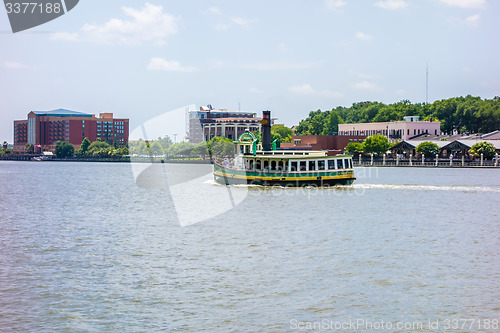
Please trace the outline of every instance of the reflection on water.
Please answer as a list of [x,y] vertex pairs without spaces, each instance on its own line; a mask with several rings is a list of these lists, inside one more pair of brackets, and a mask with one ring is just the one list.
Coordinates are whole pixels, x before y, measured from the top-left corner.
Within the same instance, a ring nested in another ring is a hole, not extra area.
[[[452,320],[461,318],[500,319],[500,223],[498,170],[391,168],[357,168],[357,180],[352,187],[295,189],[231,186],[231,194],[246,193],[245,197],[230,209],[201,223],[181,228],[175,200],[179,196],[167,188],[144,188],[136,185],[130,165],[99,163],[36,163],[0,162],[0,327],[6,331],[188,331],[196,332],[257,331],[290,331],[292,320],[313,322],[323,320],[344,321],[351,319],[398,321]],[[201,216],[215,212],[222,204],[205,205],[213,198],[200,197],[185,209]],[[170,166],[165,177],[179,186],[191,179],[185,165]],[[219,187],[207,179],[199,179],[206,186]]]

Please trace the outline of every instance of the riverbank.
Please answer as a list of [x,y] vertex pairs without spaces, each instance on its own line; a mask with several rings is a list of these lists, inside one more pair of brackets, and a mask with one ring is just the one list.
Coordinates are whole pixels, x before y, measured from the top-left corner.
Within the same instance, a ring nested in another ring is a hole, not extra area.
[[10,154],[8,155],[0,155],[0,160],[11,161],[45,162],[101,162],[124,163],[158,163],[191,164],[211,164],[211,159],[168,159],[153,157],[116,157],[112,158],[94,157],[77,157],[65,158],[47,157],[37,154]]

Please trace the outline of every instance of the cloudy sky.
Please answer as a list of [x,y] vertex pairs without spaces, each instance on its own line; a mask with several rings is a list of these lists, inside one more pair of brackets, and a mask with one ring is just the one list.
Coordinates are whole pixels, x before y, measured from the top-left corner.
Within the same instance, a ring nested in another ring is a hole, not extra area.
[[[90,113],[111,112],[118,116],[130,118],[132,128],[164,113],[190,104],[257,112],[269,109],[280,122],[291,127],[313,110],[324,110],[368,100],[392,103],[406,98],[414,102],[426,102],[426,65],[429,71],[429,102],[469,94],[489,99],[500,94],[500,70],[498,33],[500,29],[500,0],[351,0],[199,1],[82,0],[75,8],[60,18],[22,33],[12,34],[5,9],[0,9],[0,140],[12,141],[12,120],[25,118],[28,111],[64,108]],[[179,120],[179,132],[185,126]],[[164,134],[172,135],[170,128]]]

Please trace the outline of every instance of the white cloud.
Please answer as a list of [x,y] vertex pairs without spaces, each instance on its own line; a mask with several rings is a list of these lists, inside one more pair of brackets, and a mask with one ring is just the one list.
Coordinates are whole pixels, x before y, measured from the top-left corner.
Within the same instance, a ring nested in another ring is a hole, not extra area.
[[325,0],[325,4],[328,10],[337,10],[345,6],[346,4],[346,2],[342,0]]
[[465,8],[481,8],[485,6],[486,4],[486,0],[439,0],[440,2],[450,6],[455,6]]
[[289,88],[289,92],[290,91],[297,94],[313,96],[329,98],[340,98],[344,97],[344,94],[340,92],[336,91],[322,90],[315,90],[311,85],[307,84],[302,84],[304,85],[293,86]]
[[360,78],[365,79],[371,79],[375,78],[375,76],[371,74],[361,73],[360,72],[357,76]]
[[25,67],[24,65],[18,62],[14,61],[5,61],[4,64],[5,68],[12,69],[21,69]]
[[384,1],[380,1],[375,3],[374,5],[380,8],[388,10],[394,10],[403,9],[407,7],[408,7],[408,3],[406,1],[400,0],[386,0]]
[[208,9],[208,13],[214,15],[219,15],[221,14],[221,10],[219,8],[215,7],[211,7]]
[[250,92],[258,94],[263,93],[263,91],[257,88],[250,88],[249,90]]
[[379,91],[381,90],[378,86],[371,82],[364,80],[366,81],[361,81],[354,84],[353,86],[355,89],[362,90]]
[[228,29],[229,29],[230,26],[227,24],[223,23],[219,23],[214,26],[214,28],[215,30],[220,31],[224,31]]
[[126,7],[121,8],[123,13],[128,19],[119,19],[113,18],[102,25],[92,24],[85,24],[78,33],[58,33],[52,34],[51,39],[55,40],[70,41],[85,41],[103,44],[109,44],[140,45],[142,42],[149,41],[159,45],[164,44],[166,38],[178,32],[177,18],[167,13],[163,13],[163,7],[146,3],[141,9],[137,9]]
[[368,41],[373,39],[373,36],[372,36],[368,34],[366,34],[362,32],[358,32],[355,36],[356,38],[361,40]]
[[281,71],[294,70],[299,70],[308,69],[316,66],[316,64],[311,62],[300,63],[296,63],[285,61],[280,62],[265,62],[245,64],[241,66],[246,69],[262,71],[270,71],[277,70]]
[[465,19],[464,23],[469,26],[477,26],[478,24],[479,18],[480,20],[480,16],[481,15],[478,14],[470,16]]
[[232,22],[245,28],[248,29],[250,28],[250,23],[254,20],[243,19],[245,18],[239,17],[232,17],[231,20]]
[[58,33],[53,33],[50,38],[53,40],[75,42],[79,40],[79,35],[76,33],[60,32],[56,32]]
[[479,26],[480,14],[476,14],[465,18],[456,18],[456,17],[451,19],[451,22],[455,24],[456,25],[462,26],[475,27]]
[[171,61],[161,58],[156,57],[151,59],[147,67],[148,70],[158,71],[162,71],[185,72],[192,72],[196,71],[196,68],[191,66],[182,66],[179,61],[171,60]]
[[287,52],[288,50],[287,46],[285,45],[287,44],[281,43],[279,45],[278,43],[278,48],[283,52]]
[[250,63],[242,64],[220,61],[213,61],[214,68],[234,68],[251,70],[262,71],[277,71],[300,70],[308,69],[319,66],[318,64],[313,62],[302,62],[304,63],[296,62],[283,61],[279,62],[268,62]]

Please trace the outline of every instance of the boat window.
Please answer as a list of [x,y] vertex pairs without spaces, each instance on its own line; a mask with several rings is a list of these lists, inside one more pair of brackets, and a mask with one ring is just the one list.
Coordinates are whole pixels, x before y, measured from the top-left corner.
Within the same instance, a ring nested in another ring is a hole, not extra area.
[[319,160],[317,161],[318,165],[318,170],[325,170],[325,161],[323,160]]
[[240,145],[240,153],[243,154],[244,152],[244,146],[242,145]]
[[265,160],[263,166],[264,164],[264,170],[268,170],[269,166],[269,161],[267,160]]
[[290,164],[290,171],[297,171],[298,169],[298,162],[296,161],[291,161]]
[[349,160],[348,159],[344,159],[344,168],[349,168]]
[[335,160],[331,159],[333,160],[328,160],[328,169],[336,169],[336,160]]
[[338,168],[340,169],[344,169],[343,160],[344,159],[339,159],[337,160],[338,164]]
[[316,161],[312,160],[314,161],[309,161],[309,170],[312,171],[316,170],[315,163],[316,165]]
[[261,170],[261,160],[257,160],[256,163],[256,170]]
[[278,168],[279,170],[283,170],[284,169],[284,165],[283,161],[279,161],[278,164]]
[[306,171],[307,170],[306,167],[306,161],[300,161],[299,163],[300,169],[298,170],[302,171]]
[[253,170],[254,166],[254,161],[253,160],[249,160],[249,165],[248,169],[251,170]]
[[271,170],[276,170],[276,161],[272,161],[271,164]]

